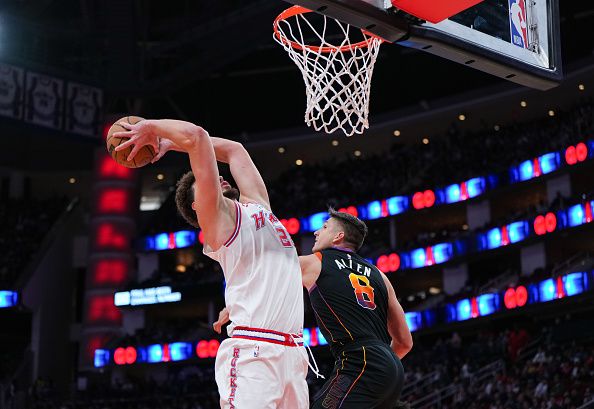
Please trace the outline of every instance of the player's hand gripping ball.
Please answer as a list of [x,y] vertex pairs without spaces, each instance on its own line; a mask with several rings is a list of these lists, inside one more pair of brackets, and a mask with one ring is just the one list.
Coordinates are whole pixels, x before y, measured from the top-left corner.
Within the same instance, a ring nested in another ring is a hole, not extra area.
[[134,156],[129,161],[128,158],[135,145],[131,145],[125,149],[117,151],[114,149],[121,144],[128,142],[129,138],[118,136],[114,136],[115,133],[121,132],[125,132],[129,131],[120,124],[125,123],[133,125],[145,119],[135,116],[129,116],[120,119],[113,124],[108,131],[106,139],[107,150],[115,161],[121,165],[130,168],[138,168],[146,165],[151,162],[156,155],[155,149],[149,145],[142,146]]

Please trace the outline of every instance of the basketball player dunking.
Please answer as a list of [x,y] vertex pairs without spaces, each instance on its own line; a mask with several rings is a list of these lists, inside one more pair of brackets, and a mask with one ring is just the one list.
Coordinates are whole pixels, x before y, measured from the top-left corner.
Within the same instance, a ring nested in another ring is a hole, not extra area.
[[406,322],[404,313],[397,299],[391,283],[383,273],[356,253],[362,245],[367,232],[366,224],[351,214],[329,210],[330,217],[315,234],[315,243],[312,250],[314,254],[300,257],[304,286],[309,291],[310,299],[319,327],[329,344],[336,361],[332,375],[314,399],[311,407],[315,409],[354,408],[390,409],[397,406],[403,383],[403,369],[400,359],[412,349],[412,338]]
[[[308,407],[308,391],[305,379],[308,366],[307,355],[302,346],[303,310],[302,277],[296,250],[288,233],[271,211],[267,191],[262,178],[247,152],[241,144],[220,138],[211,138],[203,128],[187,122],[172,120],[145,120],[133,125],[121,123],[126,130],[113,136],[131,138],[115,150],[121,150],[134,144],[129,159],[143,146],[150,145],[158,152],[157,161],[169,149],[188,153],[192,171],[184,175],[177,184],[176,198],[177,208],[190,225],[201,228],[204,236],[204,253],[221,264],[226,281],[225,300],[231,323],[227,329],[230,338],[222,342],[216,358],[215,373],[222,408],[262,409],[267,408],[299,409]],[[234,188],[219,176],[217,161],[227,162],[240,191]]]

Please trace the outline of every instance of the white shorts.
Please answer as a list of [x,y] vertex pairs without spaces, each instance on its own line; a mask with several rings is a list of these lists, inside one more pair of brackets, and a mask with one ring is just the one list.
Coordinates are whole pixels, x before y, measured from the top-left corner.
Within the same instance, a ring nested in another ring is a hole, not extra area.
[[215,376],[220,396],[221,409],[307,409],[309,405],[308,387],[306,381],[308,369],[307,354],[303,347],[279,345],[263,341],[235,338],[228,338],[222,342],[218,351],[215,364]]

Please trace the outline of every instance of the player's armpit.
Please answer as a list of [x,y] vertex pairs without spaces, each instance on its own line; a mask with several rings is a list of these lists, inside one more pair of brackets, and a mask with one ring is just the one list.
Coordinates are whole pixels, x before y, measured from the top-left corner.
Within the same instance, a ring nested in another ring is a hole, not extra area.
[[302,275],[302,283],[305,288],[309,291],[315,284],[320,274],[321,270],[321,253],[315,253],[315,254],[304,256],[300,256],[299,258]]

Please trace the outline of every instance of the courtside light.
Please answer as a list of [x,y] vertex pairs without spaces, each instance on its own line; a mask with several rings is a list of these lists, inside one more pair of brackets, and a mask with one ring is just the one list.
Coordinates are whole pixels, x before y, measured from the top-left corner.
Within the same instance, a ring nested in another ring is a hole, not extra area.
[[149,345],[147,348],[147,353],[148,355],[147,360],[149,363],[153,363],[160,362],[163,360],[163,349],[162,345],[158,344],[152,344],[154,345]]
[[456,321],[462,321],[470,319],[472,315],[471,303],[471,299],[465,299],[458,301],[456,304]]
[[557,219],[555,214],[551,212],[550,212],[546,214],[544,219],[546,231],[549,233],[551,233],[556,230],[557,224]]
[[509,288],[505,291],[504,296],[504,304],[507,309],[513,309],[517,307],[516,292],[517,291],[513,288]]
[[389,215],[396,215],[405,212],[409,207],[409,201],[408,197],[404,196],[395,196],[387,199],[386,200]]
[[155,249],[158,250],[164,250],[168,249],[169,245],[169,237],[168,233],[162,233],[155,236]]
[[446,194],[446,202],[449,203],[454,203],[460,201],[460,188],[459,184],[454,184],[447,186],[445,190]]
[[570,146],[566,149],[565,154],[565,160],[568,165],[573,165],[577,163],[577,158],[576,147],[572,146]]
[[310,329],[308,328],[303,328],[303,330],[302,334],[304,346],[307,346],[312,347],[311,342],[311,336]]
[[318,344],[321,346],[328,345],[328,343],[324,336],[319,328],[320,327],[316,327],[316,331],[318,339]]
[[135,363],[137,359],[138,355],[136,348],[130,346],[125,349],[124,359],[125,357],[125,363],[129,365]]
[[546,234],[546,231],[545,216],[541,215],[538,215],[535,219],[533,223],[533,227],[534,231],[537,235],[542,235]]
[[170,353],[171,361],[180,361],[188,359],[192,356],[192,345],[187,342],[175,342],[169,344],[169,349]]
[[421,248],[420,249],[416,249],[411,252],[411,259],[412,257],[411,266],[413,268],[420,268],[425,266],[426,260],[426,254],[425,249]]
[[0,308],[6,308],[16,306],[18,300],[18,296],[17,292],[11,291],[3,290],[1,291],[0,292]]
[[398,270],[399,270],[401,263],[400,256],[396,253],[391,253],[388,257],[388,263],[389,271],[394,272]]
[[367,206],[367,218],[371,220],[377,219],[381,217],[381,213],[382,209],[380,201],[372,201],[374,202],[370,202]]
[[469,198],[473,198],[478,196],[484,193],[485,189],[486,182],[484,178],[482,177],[476,177],[478,178],[473,178],[468,180],[466,183],[467,187],[468,195]]
[[202,359],[209,358],[209,356],[208,341],[204,340],[202,340],[197,343],[195,350],[197,356]]
[[501,232],[500,228],[493,228],[487,232],[487,247],[488,249],[492,249],[497,248],[501,246]]
[[94,353],[94,365],[96,368],[100,368],[106,366],[109,362],[110,356],[110,352],[109,350],[101,349],[96,349]]
[[533,161],[531,160],[526,160],[519,165],[520,181],[524,181],[533,178],[534,174]]
[[313,232],[321,228],[328,217],[328,213],[326,212],[319,212],[309,217],[308,220],[309,231]]
[[489,293],[487,294],[483,294],[477,297],[478,311],[480,316],[486,316],[492,314],[497,311],[499,306],[499,302],[498,295],[493,293]]
[[174,233],[175,248],[183,248],[191,246],[196,243],[196,232],[192,230],[183,230]]
[[428,208],[433,206],[435,203],[435,193],[431,190],[427,190],[423,192],[423,194],[424,206]]
[[576,272],[568,274],[563,277],[563,285],[567,296],[572,296],[577,295],[583,293],[586,289],[584,277],[587,273],[580,272]]
[[217,354],[218,350],[220,346],[220,342],[216,339],[212,339],[208,341],[208,356],[211,358],[215,358]]
[[550,301],[556,298],[556,287],[555,282],[552,278],[540,282],[538,286],[539,290],[539,302],[545,302]]
[[444,263],[445,262],[452,258],[453,248],[452,243],[440,243],[432,246],[432,250],[435,263],[436,264]]
[[510,243],[516,243],[520,241],[524,240],[527,234],[528,227],[528,223],[525,221],[520,221],[509,224],[507,227]]
[[580,162],[584,161],[588,156],[588,148],[586,144],[582,142],[580,142],[575,146],[576,160]]
[[567,213],[569,217],[569,225],[572,227],[576,226],[581,225],[584,223],[584,213],[583,206],[580,204],[576,204],[568,209]]
[[382,255],[380,256],[379,256],[376,262],[376,265],[378,269],[384,273],[390,272],[389,267],[388,260],[388,256],[386,255]]
[[124,365],[126,362],[125,352],[125,348],[121,347],[115,349],[114,354],[114,363],[117,365]]
[[560,161],[560,157],[559,153],[555,152],[551,152],[540,156],[538,159],[540,164],[541,170],[543,174],[547,174],[553,172],[559,168]]
[[425,206],[423,194],[422,192],[416,192],[413,196],[412,200],[413,204],[413,207],[418,210],[421,209],[423,209]]
[[406,312],[405,315],[406,322],[409,329],[409,331],[413,332],[418,330],[421,326],[422,322],[422,316],[420,312]]
[[281,224],[286,228],[288,233],[292,235],[296,234],[299,232],[300,228],[300,224],[298,219],[294,218],[289,218],[291,219],[281,219]]
[[528,298],[528,292],[526,287],[521,285],[522,286],[518,286],[515,290],[515,294],[516,304],[518,307],[522,307],[527,304]]

